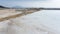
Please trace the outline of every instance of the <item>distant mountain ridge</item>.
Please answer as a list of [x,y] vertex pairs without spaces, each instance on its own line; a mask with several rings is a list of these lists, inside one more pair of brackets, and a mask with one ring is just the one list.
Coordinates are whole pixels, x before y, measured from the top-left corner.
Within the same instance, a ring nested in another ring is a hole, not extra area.
[[10,7],[1,6],[0,4],[0,8],[8,8]]
[[19,6],[7,7],[0,5],[0,8],[12,8],[15,9],[24,8],[26,7]]

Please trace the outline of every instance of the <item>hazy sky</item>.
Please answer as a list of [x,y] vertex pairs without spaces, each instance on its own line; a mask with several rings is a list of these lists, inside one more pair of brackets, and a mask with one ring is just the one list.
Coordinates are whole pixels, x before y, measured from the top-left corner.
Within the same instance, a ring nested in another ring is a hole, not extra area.
[[59,3],[60,5],[60,0],[0,0],[0,5],[12,7],[10,6],[16,6],[29,7],[60,7]]
[[34,5],[39,4],[39,3],[44,1],[44,2],[48,0],[0,0],[0,5],[9,6],[15,6],[15,5],[20,6],[24,6],[27,7],[25,6],[29,7]]

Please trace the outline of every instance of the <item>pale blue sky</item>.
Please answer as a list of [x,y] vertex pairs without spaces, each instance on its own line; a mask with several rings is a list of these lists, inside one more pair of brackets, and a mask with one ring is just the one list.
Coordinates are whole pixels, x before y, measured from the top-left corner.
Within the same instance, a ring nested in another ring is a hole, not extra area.
[[[6,6],[10,6],[9,7],[17,5],[18,6],[24,6],[24,7],[30,5],[28,4],[32,5],[37,3],[37,2],[41,3],[39,2],[48,1],[46,0],[0,0],[0,5]],[[29,7],[30,7],[31,6],[29,6]]]
[[0,0],[0,5],[1,5],[9,7],[16,6],[29,7],[56,7],[60,8],[60,0]]

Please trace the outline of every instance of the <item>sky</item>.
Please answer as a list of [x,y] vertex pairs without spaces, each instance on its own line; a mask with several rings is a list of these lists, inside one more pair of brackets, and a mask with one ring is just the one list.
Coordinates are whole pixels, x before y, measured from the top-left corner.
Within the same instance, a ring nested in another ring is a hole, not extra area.
[[0,0],[0,5],[6,6],[10,6],[9,7],[17,5],[18,6],[30,7],[32,7],[36,5],[38,6],[38,4],[44,1],[44,2],[48,0]]
[[6,6],[9,7],[17,6],[28,7],[60,7],[59,2],[60,4],[60,0],[0,0],[0,5]]

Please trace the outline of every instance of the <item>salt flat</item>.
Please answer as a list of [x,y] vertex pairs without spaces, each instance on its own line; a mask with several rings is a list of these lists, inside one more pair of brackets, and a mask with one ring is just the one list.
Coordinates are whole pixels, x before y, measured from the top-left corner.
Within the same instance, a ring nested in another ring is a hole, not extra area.
[[[3,32],[0,34],[6,34],[4,33],[8,34],[60,34],[59,32],[60,32],[59,28],[60,30],[59,24],[60,20],[60,16],[58,15],[60,15],[60,11],[59,10],[55,11],[57,10],[53,11],[55,10],[42,10],[44,11],[40,11],[30,14],[19,17],[18,17],[14,19],[7,20],[0,22],[1,26],[0,24],[0,32]],[[17,14],[13,11],[14,12],[10,13],[10,14],[14,13],[12,14]],[[6,12],[8,15],[9,13],[10,12]],[[6,11],[10,11],[12,10],[8,10]],[[0,14],[1,15],[5,14],[2,12],[4,14]],[[17,13],[19,13],[18,11]],[[4,11],[5,11],[5,10],[4,9]]]
[[[35,30],[40,33],[42,33],[39,31],[39,29],[42,29],[42,32],[44,32],[45,31],[46,34],[60,34],[60,27],[59,27],[60,26],[60,23],[59,22],[60,22],[60,10],[43,10],[43,11],[36,12],[32,14],[31,14],[17,18],[16,20],[15,19],[13,20],[16,23],[19,22],[28,25],[28,26],[34,27]],[[37,27],[38,29],[36,30]],[[21,18],[19,19],[19,18]],[[15,20],[15,21],[14,20]],[[19,24],[18,24],[19,25]]]

